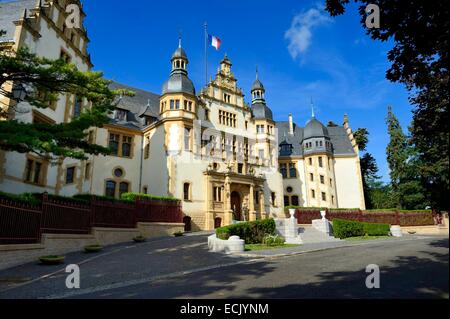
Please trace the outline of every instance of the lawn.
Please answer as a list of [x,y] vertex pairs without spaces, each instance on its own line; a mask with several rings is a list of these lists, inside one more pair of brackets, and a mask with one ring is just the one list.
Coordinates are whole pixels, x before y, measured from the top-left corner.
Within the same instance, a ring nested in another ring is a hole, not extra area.
[[395,238],[391,236],[359,236],[357,237],[353,237],[345,238],[345,240],[350,241],[356,241],[369,240],[384,239],[391,238]]
[[293,244],[286,244],[279,246],[269,246],[262,244],[246,244],[245,247],[245,251],[249,251],[268,250],[277,249],[293,247],[299,246],[301,245]]

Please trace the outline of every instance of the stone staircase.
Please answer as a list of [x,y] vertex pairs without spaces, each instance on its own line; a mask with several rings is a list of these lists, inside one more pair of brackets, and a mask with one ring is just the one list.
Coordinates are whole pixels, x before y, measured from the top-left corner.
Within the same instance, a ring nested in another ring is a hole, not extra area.
[[318,230],[311,226],[312,227],[299,227],[298,232],[300,237],[303,244],[315,243],[332,242],[337,242],[341,241],[341,240],[322,232]]

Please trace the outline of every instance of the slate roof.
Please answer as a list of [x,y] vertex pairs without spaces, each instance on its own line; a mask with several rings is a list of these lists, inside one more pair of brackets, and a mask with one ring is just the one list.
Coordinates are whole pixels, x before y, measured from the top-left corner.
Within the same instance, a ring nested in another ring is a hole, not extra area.
[[[285,141],[292,146],[292,156],[303,156],[303,150],[301,144],[304,138],[304,131],[305,129],[294,124],[294,135],[289,135],[289,122],[284,121],[282,122],[276,122],[276,127],[278,130],[278,136],[279,144]],[[328,126],[327,129],[330,140],[333,145],[333,155],[356,155],[353,148],[350,140],[347,135],[346,130],[341,126],[332,127]]]
[[19,20],[22,16],[24,9],[32,9],[36,7],[36,0],[19,0],[21,1],[7,2],[0,2],[0,30],[6,31],[6,34],[0,37],[0,42],[9,41],[14,40],[14,35],[16,27],[13,22]]
[[113,119],[111,120],[113,124],[125,127],[143,129],[145,122],[144,116],[154,117],[155,119],[159,119],[159,100],[160,96],[156,94],[140,89],[135,88],[115,82],[110,84],[110,89],[123,89],[132,91],[136,94],[132,97],[128,96],[123,96],[117,106],[118,109],[129,111],[126,121],[120,121]]
[[273,114],[271,110],[268,106],[263,103],[256,103],[251,106],[252,112],[253,115],[255,119],[268,119],[273,120]]

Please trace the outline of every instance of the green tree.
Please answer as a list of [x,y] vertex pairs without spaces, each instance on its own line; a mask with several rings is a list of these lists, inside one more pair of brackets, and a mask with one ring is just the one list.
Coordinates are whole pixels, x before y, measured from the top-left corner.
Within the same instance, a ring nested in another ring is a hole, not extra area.
[[[0,53],[0,94],[8,98],[12,101],[9,106],[1,105],[0,110],[0,118],[9,119],[5,121],[0,121],[0,149],[22,153],[31,152],[50,160],[69,157],[79,159],[86,159],[87,154],[109,154],[109,149],[95,144],[90,144],[87,140],[88,129],[92,127],[100,127],[109,121],[108,113],[114,109],[114,102],[118,94],[132,94],[131,92],[119,91],[111,91],[109,87],[110,81],[106,80],[100,72],[81,72],[73,64],[69,64],[61,59],[53,60],[37,56],[24,47],[15,53]],[[84,108],[81,114],[68,123],[51,124],[35,123],[24,123],[16,119],[16,115],[32,111],[32,107],[41,108],[46,108],[60,96],[60,95],[71,94],[88,101],[88,107]],[[15,88],[22,88],[25,92],[24,100],[19,100],[11,91],[5,89],[7,83],[12,83]]]
[[[418,160],[421,164],[419,171],[421,183],[426,191],[427,198],[433,206],[439,209],[448,209],[448,202],[446,195],[449,191],[449,164],[448,157],[449,137],[448,114],[449,97],[448,84],[449,49],[448,42],[450,29],[449,24],[449,0],[437,1],[418,0],[413,2],[401,0],[354,0],[360,5],[361,24],[371,38],[380,41],[393,40],[394,46],[388,53],[387,57],[391,63],[386,76],[390,81],[403,83],[410,93],[410,102],[414,105],[412,125],[410,129],[412,145],[416,148]],[[371,3],[375,3],[380,7],[381,15],[381,23],[380,28],[366,29],[366,6]],[[345,6],[349,4],[350,0],[326,0],[326,9],[332,17],[345,13]]]
[[387,119],[388,133],[390,137],[390,141],[386,149],[387,159],[390,168],[391,188],[392,200],[397,208],[410,209],[420,209],[427,205],[424,194],[424,189],[421,185],[420,180],[420,176],[418,172],[418,158],[416,150],[408,144],[408,138],[403,132],[402,127],[389,105]]

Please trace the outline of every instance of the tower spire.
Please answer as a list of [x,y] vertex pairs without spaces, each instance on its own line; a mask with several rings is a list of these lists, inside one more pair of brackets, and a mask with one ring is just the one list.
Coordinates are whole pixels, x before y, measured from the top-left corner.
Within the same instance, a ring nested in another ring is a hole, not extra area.
[[182,48],[182,32],[180,28],[179,33],[179,46],[177,47]]
[[312,118],[315,118],[315,114],[314,105],[312,97],[311,98],[311,106]]
[[259,80],[259,76],[258,65],[256,65],[256,80]]

